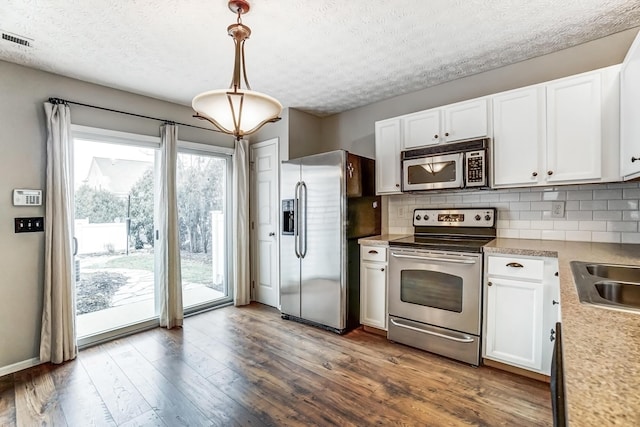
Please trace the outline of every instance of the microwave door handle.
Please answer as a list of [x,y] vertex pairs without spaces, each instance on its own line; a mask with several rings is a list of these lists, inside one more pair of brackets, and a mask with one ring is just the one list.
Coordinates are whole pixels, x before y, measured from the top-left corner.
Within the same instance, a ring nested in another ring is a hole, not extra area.
[[461,264],[475,264],[477,260],[470,258],[451,258],[439,257],[421,256],[405,255],[394,253],[391,255],[396,258],[412,259],[419,260],[427,261],[446,262]]

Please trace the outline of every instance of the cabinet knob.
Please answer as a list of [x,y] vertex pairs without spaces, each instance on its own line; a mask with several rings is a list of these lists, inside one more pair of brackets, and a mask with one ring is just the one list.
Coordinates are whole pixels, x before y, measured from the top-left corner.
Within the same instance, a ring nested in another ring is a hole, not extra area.
[[640,160],[640,157],[631,157],[631,161],[632,163],[636,161]]
[[532,175],[533,177],[537,177],[538,173],[537,172],[533,172]]
[[400,184],[396,184],[395,186],[399,188],[400,186]]
[[446,131],[445,136],[449,136],[449,133],[447,132]]
[[275,236],[275,232],[271,232],[270,231],[269,236]]
[[439,137],[440,136],[436,134],[435,136],[434,134],[434,139],[438,139]]
[[559,305],[560,303],[558,301],[554,300],[552,300],[552,305]]
[[548,176],[553,175],[553,171],[547,171],[547,175],[550,175]]
[[379,270],[383,272],[386,270],[383,268],[382,268]]
[[492,282],[488,282],[487,285],[487,286],[491,286],[494,284]]

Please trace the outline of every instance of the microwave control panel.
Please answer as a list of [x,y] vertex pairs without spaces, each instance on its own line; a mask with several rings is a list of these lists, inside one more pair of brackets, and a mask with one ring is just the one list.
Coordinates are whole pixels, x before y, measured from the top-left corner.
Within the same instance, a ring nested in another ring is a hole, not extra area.
[[487,184],[485,157],[486,150],[480,150],[478,151],[470,151],[465,154],[465,178],[467,187],[486,186]]

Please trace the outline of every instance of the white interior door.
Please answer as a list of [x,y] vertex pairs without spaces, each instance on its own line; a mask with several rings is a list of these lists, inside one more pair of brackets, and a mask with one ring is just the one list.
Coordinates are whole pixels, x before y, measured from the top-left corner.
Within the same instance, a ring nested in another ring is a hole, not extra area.
[[279,210],[278,180],[279,174],[278,139],[273,139],[267,141],[251,145],[250,151],[251,165],[251,194],[250,198],[251,224],[252,281],[253,299],[264,304],[275,307],[279,307],[279,285],[278,262],[279,250],[278,244],[279,234]]

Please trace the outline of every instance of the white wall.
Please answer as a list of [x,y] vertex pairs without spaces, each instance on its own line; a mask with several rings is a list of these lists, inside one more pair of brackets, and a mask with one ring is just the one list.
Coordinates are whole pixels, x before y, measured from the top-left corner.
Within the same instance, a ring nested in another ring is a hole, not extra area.
[[[205,122],[192,118],[192,108],[79,81],[0,61],[0,113],[2,128],[0,137],[0,368],[37,357],[39,345],[44,263],[44,233],[14,234],[13,217],[44,216],[45,207],[14,207],[11,202],[11,191],[15,188],[45,189],[46,131],[43,103],[51,96],[206,127],[212,127]],[[71,105],[72,123],[155,136],[159,135],[159,122]],[[178,128],[180,139],[229,147],[233,147],[233,138],[219,133],[183,127]]]

